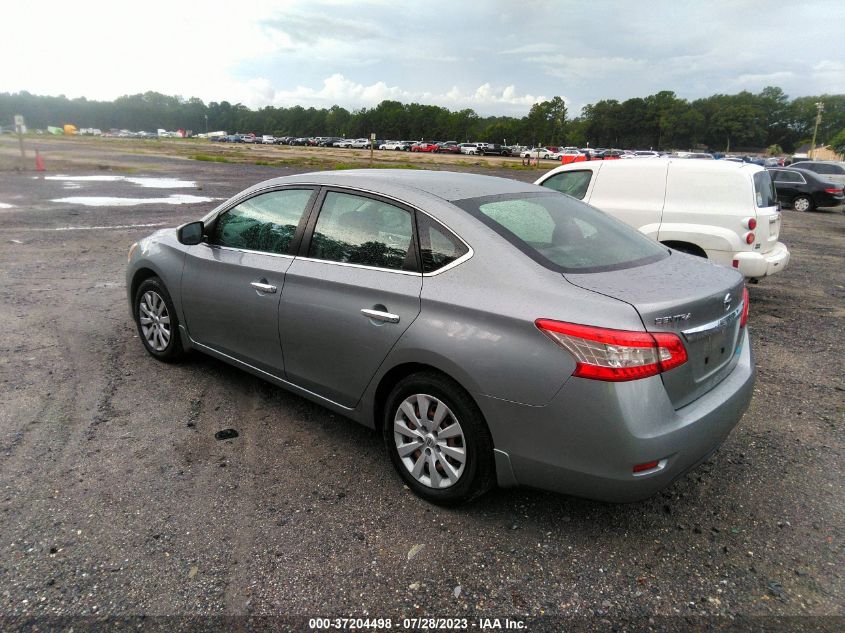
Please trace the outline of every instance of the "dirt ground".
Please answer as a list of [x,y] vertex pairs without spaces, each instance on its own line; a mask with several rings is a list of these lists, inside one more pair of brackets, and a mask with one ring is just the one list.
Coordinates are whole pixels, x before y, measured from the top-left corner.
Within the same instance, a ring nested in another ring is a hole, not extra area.
[[[392,618],[396,630],[404,617],[469,617],[468,628],[482,629],[481,617],[520,618],[529,630],[722,628],[768,630],[845,630],[845,478],[843,472],[845,273],[845,218],[841,210],[783,215],[782,239],[793,252],[789,269],[750,288],[752,337],[759,373],[752,406],[728,440],[704,465],[646,503],[610,505],[524,489],[494,491],[466,507],[445,509],[428,505],[404,488],[387,459],[377,434],[216,360],[197,354],[178,366],[161,365],[146,355],[128,313],[123,279],[128,245],[156,229],[198,218],[219,201],[260,180],[313,168],[310,149],[285,157],[306,165],[254,165],[255,160],[278,161],[285,148],[234,148],[254,160],[219,163],[186,158],[203,152],[187,145],[76,139],[40,141],[48,172],[0,172],[0,629],[117,627],[115,616],[176,631],[191,617],[208,628],[246,628],[249,616],[273,629],[308,630],[308,618],[338,616]],[[502,159],[418,158],[399,153],[401,162],[532,180],[543,172],[502,167]],[[213,199],[203,202],[86,206],[67,197],[168,198],[173,194]],[[189,181],[169,189],[146,188],[126,178],[172,178]],[[14,164],[14,138],[0,138],[0,160]],[[236,428],[236,439],[217,441],[217,430]],[[113,177],[109,180],[48,179],[63,175]]]

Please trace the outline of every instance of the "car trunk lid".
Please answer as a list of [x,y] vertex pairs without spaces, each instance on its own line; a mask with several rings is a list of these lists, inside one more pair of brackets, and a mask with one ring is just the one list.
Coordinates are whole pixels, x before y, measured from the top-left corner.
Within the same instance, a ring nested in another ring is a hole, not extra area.
[[738,359],[743,289],[743,278],[738,272],[683,253],[673,252],[670,257],[647,265],[609,272],[576,274],[566,273],[565,278],[575,285],[628,303],[638,311],[647,332],[673,332],[681,337],[688,354],[688,362],[660,375],[674,408],[681,408],[711,390],[730,373]]

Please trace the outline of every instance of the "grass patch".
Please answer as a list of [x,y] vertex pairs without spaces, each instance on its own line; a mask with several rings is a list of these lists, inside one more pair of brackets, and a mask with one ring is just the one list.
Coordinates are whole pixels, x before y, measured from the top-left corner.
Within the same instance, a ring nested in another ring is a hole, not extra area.
[[189,160],[190,159],[207,162],[224,163],[232,163],[237,162],[227,158],[223,156],[214,156],[206,154],[193,154],[188,156]]
[[507,169],[521,171],[527,171],[536,170],[539,168],[534,166],[529,166],[509,161],[504,161],[497,165],[489,165],[492,167],[499,167],[503,169]]
[[425,168],[417,164],[405,163],[375,163],[371,165],[367,163],[336,163],[329,168],[336,170],[338,170],[369,168],[378,169],[405,169],[416,170],[423,169]]
[[[286,159],[245,161],[255,165],[284,168],[285,167],[309,167],[324,170],[342,170],[371,168],[376,169],[424,169],[425,167],[416,164],[397,162],[374,163],[370,165],[368,161],[352,162],[339,162],[330,158],[314,157],[299,157]],[[223,161],[227,163],[236,161]]]

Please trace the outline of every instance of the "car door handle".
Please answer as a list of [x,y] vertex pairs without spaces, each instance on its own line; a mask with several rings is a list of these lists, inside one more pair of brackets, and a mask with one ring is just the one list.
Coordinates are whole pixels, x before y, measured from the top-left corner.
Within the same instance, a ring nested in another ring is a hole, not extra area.
[[400,319],[399,315],[394,314],[384,311],[369,309],[361,309],[361,313],[371,319],[388,323],[398,323]]
[[272,294],[277,292],[277,287],[273,285],[259,281],[253,281],[250,285],[258,291],[264,293]]

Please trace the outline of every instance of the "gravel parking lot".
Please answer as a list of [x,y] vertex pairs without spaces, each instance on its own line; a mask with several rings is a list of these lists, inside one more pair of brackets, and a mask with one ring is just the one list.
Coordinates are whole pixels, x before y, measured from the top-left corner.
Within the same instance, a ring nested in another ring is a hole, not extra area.
[[[845,273],[845,219],[841,209],[807,214],[785,211],[781,238],[793,252],[789,270],[750,287],[752,336],[759,369],[753,405],[726,443],[704,465],[646,503],[610,505],[523,489],[495,491],[468,506],[445,510],[417,499],[394,474],[376,433],[199,353],[179,366],[162,366],[145,353],[128,314],[123,277],[128,246],[156,228],[195,219],[223,199],[260,180],[307,169],[191,161],[146,153],[121,153],[119,171],[93,167],[117,163],[93,145],[84,164],[63,159],[63,172],[0,172],[0,535],[0,628],[16,628],[52,616],[74,616],[64,623],[83,631],[104,616],[271,616],[264,622],[306,631],[309,618],[328,615],[391,618],[462,617],[477,629],[480,616],[528,620],[528,630],[554,630],[629,622],[630,629],[743,624],[780,630],[844,630],[845,626],[845,478],[843,472]],[[173,195],[212,198],[204,202],[87,206],[67,197],[166,198]],[[533,181],[541,172],[457,165],[453,167]],[[130,180],[147,177],[191,181],[171,188],[149,188]],[[236,621],[212,618],[203,623],[230,629]],[[48,179],[61,175],[107,177],[111,180]],[[235,428],[239,437],[219,441],[215,432]]]

